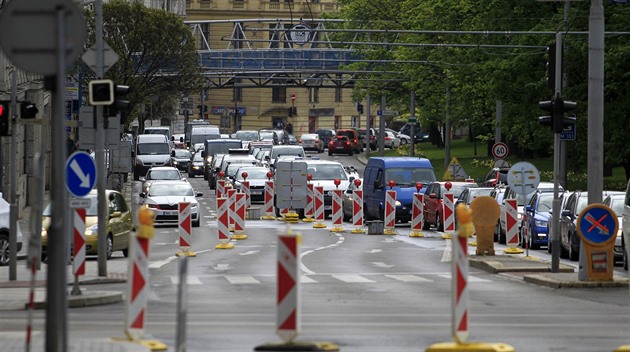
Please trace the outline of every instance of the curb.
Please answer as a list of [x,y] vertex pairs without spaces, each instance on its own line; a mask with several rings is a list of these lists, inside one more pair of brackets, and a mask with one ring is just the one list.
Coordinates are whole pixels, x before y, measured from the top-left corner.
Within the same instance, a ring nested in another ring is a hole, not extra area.
[[[513,257],[506,255],[498,255],[496,256],[479,257],[471,256],[469,258],[469,262],[471,266],[494,274],[512,272],[551,272],[551,264],[540,260],[536,258],[532,259],[526,259],[519,257]],[[561,273],[574,273],[574,268],[566,265],[561,265],[559,269]]]
[[[91,306],[104,305],[122,302],[123,296],[121,292],[105,291],[82,291],[81,295],[68,295],[67,298],[69,308],[77,308]],[[46,301],[37,301],[33,303],[35,309],[46,309]],[[28,303],[26,303],[24,308],[28,310]]]
[[574,273],[570,278],[565,274],[549,274],[527,275],[523,277],[523,281],[553,288],[629,288],[629,279],[615,276],[612,281],[581,281],[577,280],[577,273]]

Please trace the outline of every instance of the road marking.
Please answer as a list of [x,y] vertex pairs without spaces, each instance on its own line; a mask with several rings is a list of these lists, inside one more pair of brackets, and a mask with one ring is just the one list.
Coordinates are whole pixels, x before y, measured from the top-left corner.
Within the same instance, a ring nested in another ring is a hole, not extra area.
[[230,264],[218,264],[213,267],[211,267],[215,270],[220,271],[224,271],[230,269]]
[[238,254],[242,256],[248,255],[255,254],[259,252],[259,250],[251,250],[246,252],[240,253]]
[[303,264],[303,257],[316,251],[318,251],[324,249],[333,248],[340,245],[344,242],[345,239],[343,235],[336,233],[335,234],[338,238],[337,242],[333,244],[327,246],[315,248],[315,249],[303,252],[300,256],[300,269],[306,274],[312,275],[317,273],[311,270]]
[[375,283],[375,281],[371,280],[359,275],[351,274],[332,274],[331,276],[337,279],[346,283]]
[[224,275],[225,279],[232,284],[260,284],[261,282],[252,276],[244,276]]
[[403,282],[433,282],[433,280],[428,279],[414,275],[402,274],[404,275],[385,275],[386,277]]
[[[191,275],[187,275],[186,279],[186,283],[189,285],[201,285],[202,283],[197,276]],[[170,279],[173,285],[179,285],[179,276],[170,276]]]
[[382,268],[389,268],[394,267],[394,265],[390,265],[382,262],[372,262],[372,263],[375,267]]
[[[483,279],[473,276],[468,276],[468,282],[488,283],[492,282],[492,281],[487,279]],[[436,275],[438,276],[447,279],[451,280],[451,274],[439,274],[441,275]]]
[[446,240],[446,246],[444,250],[442,258],[441,257],[441,262],[448,262],[452,260],[452,241],[449,239],[450,240]]
[[382,249],[372,249],[366,252],[372,254],[382,252]]
[[300,283],[308,284],[312,283],[316,283],[319,282],[305,275],[301,275],[300,278]]

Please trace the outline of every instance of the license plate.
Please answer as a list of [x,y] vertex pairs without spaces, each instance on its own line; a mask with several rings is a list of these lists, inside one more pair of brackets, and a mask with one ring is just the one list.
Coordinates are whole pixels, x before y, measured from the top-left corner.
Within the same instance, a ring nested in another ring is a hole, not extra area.
[[258,190],[251,190],[251,195],[261,195],[262,193],[262,191]]
[[332,210],[332,206],[326,206],[325,205],[324,210]]
[[162,215],[166,216],[171,215],[178,215],[177,211],[162,211],[159,213],[155,215]]
[[336,149],[344,149],[344,147],[336,147]]

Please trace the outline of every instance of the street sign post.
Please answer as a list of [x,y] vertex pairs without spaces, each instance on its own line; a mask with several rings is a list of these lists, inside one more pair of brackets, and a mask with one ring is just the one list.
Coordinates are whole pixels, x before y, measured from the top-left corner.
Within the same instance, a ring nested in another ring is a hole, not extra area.
[[507,145],[505,143],[499,142],[495,143],[492,147],[492,153],[494,158],[497,159],[503,159],[507,157],[509,153],[509,149]]
[[613,275],[614,256],[613,249],[619,225],[617,216],[612,209],[602,204],[591,204],[581,211],[577,219],[576,226],[579,235],[581,239],[580,256],[580,269],[578,273],[578,279],[581,281],[613,281]]
[[533,164],[526,162],[520,162],[513,165],[508,172],[507,179],[508,184],[520,198],[519,204],[524,204],[528,201],[524,197],[532,193],[537,189],[540,182],[540,175],[538,170]]
[[93,188],[96,181],[96,165],[94,161],[87,152],[77,151],[68,158],[65,167],[65,182],[68,190],[74,197],[82,197],[88,194]]
[[575,140],[576,138],[576,126],[575,124],[571,124],[566,126],[560,134],[560,140],[569,141]]

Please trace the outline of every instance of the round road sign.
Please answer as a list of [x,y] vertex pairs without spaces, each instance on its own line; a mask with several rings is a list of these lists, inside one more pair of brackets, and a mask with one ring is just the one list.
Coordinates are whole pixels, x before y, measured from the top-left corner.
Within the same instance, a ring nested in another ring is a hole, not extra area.
[[[72,0],[21,0],[8,2],[5,7],[0,13],[0,47],[13,64],[28,72],[45,75],[56,74],[58,65],[57,61],[59,40],[57,27],[64,26],[65,34],[62,42],[66,62],[71,63],[78,58],[83,48],[87,35],[86,23],[82,12]],[[62,23],[58,22],[57,15],[59,11],[64,14]]]
[[583,241],[587,242],[590,246],[600,246],[614,240],[617,234],[619,224],[618,223],[618,217],[611,208],[603,204],[591,204],[581,211],[577,219],[576,226],[578,233]]
[[492,152],[493,156],[497,159],[503,159],[508,156],[509,151],[508,147],[505,143],[499,142],[494,144],[492,148]]
[[526,162],[520,162],[513,165],[508,171],[507,180],[508,185],[513,189],[515,193],[521,196],[529,195],[537,189],[540,182],[540,175],[538,170],[533,164]]

